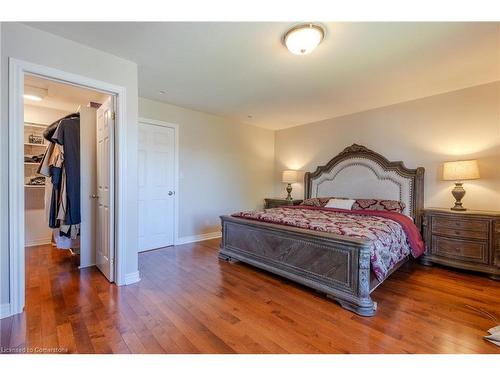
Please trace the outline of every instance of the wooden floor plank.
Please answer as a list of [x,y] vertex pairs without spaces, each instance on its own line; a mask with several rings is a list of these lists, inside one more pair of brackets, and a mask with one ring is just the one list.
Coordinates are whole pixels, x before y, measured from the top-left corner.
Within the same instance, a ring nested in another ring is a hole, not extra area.
[[377,316],[368,318],[356,315],[308,288],[242,263],[228,263],[217,259],[218,239],[172,247],[139,254],[139,267],[142,280],[137,284],[121,287],[108,283],[95,267],[78,269],[76,260],[68,253],[45,245],[26,249],[26,305],[24,313],[0,321],[0,343],[2,347],[25,351],[84,353],[500,353],[500,349],[482,338],[488,329],[498,324],[490,315],[500,320],[500,283],[477,275],[436,267],[428,268],[412,262],[398,270],[371,295],[378,303]]

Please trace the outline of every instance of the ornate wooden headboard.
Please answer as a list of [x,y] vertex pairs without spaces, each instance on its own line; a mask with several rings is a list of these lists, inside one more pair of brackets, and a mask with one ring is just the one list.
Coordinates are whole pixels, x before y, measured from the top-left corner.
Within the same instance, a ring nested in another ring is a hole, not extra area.
[[401,161],[391,162],[383,156],[361,145],[353,144],[345,149],[326,164],[317,168],[315,172],[307,172],[304,177],[305,189],[305,198],[318,197],[371,198],[398,200],[405,203],[406,207],[404,213],[413,217],[418,228],[421,228],[422,213],[424,201],[424,168],[407,169]]

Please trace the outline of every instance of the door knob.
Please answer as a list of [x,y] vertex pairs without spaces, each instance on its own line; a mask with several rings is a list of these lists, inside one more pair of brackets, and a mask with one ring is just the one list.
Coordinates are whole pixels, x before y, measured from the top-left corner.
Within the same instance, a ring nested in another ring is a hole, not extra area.
[[171,196],[175,193],[173,191],[169,191],[168,194],[170,196]]
[[100,198],[99,197],[98,195],[94,194],[93,194],[89,196],[89,198],[96,199]]

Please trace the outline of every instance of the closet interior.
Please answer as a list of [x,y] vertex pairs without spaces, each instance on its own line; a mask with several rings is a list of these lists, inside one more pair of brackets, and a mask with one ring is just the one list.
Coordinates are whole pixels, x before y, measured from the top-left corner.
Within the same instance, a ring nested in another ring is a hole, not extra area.
[[75,266],[86,267],[96,264],[96,234],[99,230],[98,225],[98,202],[94,199],[98,190],[97,175],[102,168],[98,155],[98,120],[103,104],[112,106],[113,96],[85,88],[26,74],[24,85],[24,180],[25,202],[25,242],[26,252],[49,247],[54,251],[65,251],[72,254]]

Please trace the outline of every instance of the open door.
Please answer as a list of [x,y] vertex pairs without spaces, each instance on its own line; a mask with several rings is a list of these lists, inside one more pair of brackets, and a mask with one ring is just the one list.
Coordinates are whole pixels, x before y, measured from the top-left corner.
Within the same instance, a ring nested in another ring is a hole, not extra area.
[[83,268],[95,265],[96,261],[95,253],[96,233],[96,200],[92,198],[97,195],[96,186],[97,163],[96,138],[97,127],[96,123],[97,119],[97,113],[95,108],[87,107],[80,107],[78,111],[80,114],[80,172],[81,211],[80,250],[80,268]]
[[114,176],[114,145],[113,141],[114,127],[114,97],[109,97],[97,111],[97,193],[93,196],[97,201],[96,234],[96,264],[98,268],[106,277],[110,282],[114,282]]

